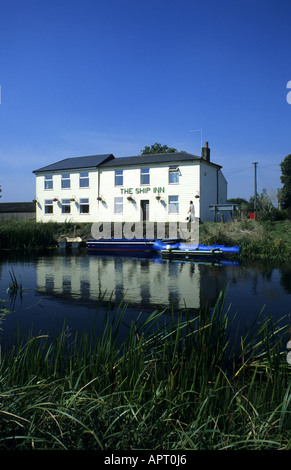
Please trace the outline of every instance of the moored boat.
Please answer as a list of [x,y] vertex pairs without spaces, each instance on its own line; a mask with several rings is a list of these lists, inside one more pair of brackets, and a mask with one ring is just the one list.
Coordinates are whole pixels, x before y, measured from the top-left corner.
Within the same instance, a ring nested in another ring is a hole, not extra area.
[[172,244],[157,240],[153,245],[153,249],[158,252],[164,257],[187,258],[187,259],[192,258],[206,259],[208,258],[219,259],[227,257],[235,257],[239,255],[240,251],[240,247],[238,246],[229,247],[222,245],[210,245],[181,243],[176,243]]
[[[112,252],[117,252],[122,254],[127,253],[134,253],[139,252],[144,253],[156,253],[158,250],[154,250],[153,246],[157,239],[115,239],[111,239],[91,239],[87,240],[88,253]],[[175,243],[181,239],[163,239],[163,243]]]

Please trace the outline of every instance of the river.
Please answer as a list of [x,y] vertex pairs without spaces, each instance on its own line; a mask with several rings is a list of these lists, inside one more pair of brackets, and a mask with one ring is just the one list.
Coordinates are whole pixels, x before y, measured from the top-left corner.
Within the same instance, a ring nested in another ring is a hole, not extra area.
[[[159,255],[147,257],[130,257],[98,255],[88,255],[86,251],[79,251],[75,253],[57,253],[42,255],[0,254],[0,342],[12,345],[18,331],[23,338],[31,331],[35,334],[41,332],[56,336],[66,324],[67,333],[73,337],[76,332],[89,331],[93,324],[97,334],[102,332],[103,322],[105,313],[110,307],[113,312],[123,302],[127,303],[125,323],[129,323],[141,314],[141,319],[154,310],[165,310],[165,319],[172,312],[176,315],[187,307],[189,314],[194,315],[208,303],[210,307],[214,305],[220,291],[227,288],[226,307],[230,307],[230,314],[243,330],[256,319],[259,312],[263,309],[262,315],[271,316],[275,322],[285,316],[284,323],[290,322],[291,306],[291,263],[279,264],[267,262],[216,264],[198,263],[190,261],[166,261],[161,259]],[[22,287],[13,293],[9,288],[10,284],[12,275]],[[126,335],[127,327],[122,326],[121,335]]]

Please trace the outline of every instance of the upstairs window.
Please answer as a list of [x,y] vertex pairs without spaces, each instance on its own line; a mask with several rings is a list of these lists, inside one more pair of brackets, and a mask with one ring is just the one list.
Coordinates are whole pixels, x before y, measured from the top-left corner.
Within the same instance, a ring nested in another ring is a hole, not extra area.
[[69,189],[70,187],[70,175],[69,173],[65,173],[63,174],[62,175],[61,184],[61,188],[64,189]]
[[115,186],[123,186],[123,170],[115,170]]
[[178,196],[169,196],[169,213],[179,213],[179,201]]
[[142,168],[141,171],[141,185],[149,185],[150,183],[150,169],[148,168]]
[[81,172],[80,174],[79,183],[79,187],[81,188],[85,188],[89,187],[89,173],[87,172]]
[[70,199],[62,199],[62,212],[63,214],[67,214],[71,212],[71,208]]
[[179,184],[179,177],[180,171],[178,167],[174,167],[174,166],[169,168],[169,184]]
[[52,174],[48,174],[50,175],[45,175],[44,185],[44,189],[46,190],[49,189],[53,189],[53,178]]
[[87,198],[81,198],[80,201],[80,214],[88,214],[89,212],[89,199]]

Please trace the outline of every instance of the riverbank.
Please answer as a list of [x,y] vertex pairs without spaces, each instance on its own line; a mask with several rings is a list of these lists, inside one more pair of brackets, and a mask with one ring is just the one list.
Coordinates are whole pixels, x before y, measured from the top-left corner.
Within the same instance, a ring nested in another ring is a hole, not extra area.
[[262,260],[266,259],[273,260],[286,260],[291,258],[291,221],[271,221],[257,222],[248,220],[236,221],[229,223],[203,223],[200,227],[200,242],[207,245],[216,244],[222,244],[228,246],[232,246],[236,245],[241,247],[241,259],[254,260]]
[[128,326],[128,335],[122,343],[118,342],[118,332],[125,319],[126,307],[122,304],[105,316],[103,332],[99,338],[86,334],[71,343],[64,332],[54,339],[42,334],[29,338],[9,351],[1,351],[0,378],[0,450],[124,450],[131,451],[139,449],[156,450],[289,450],[291,441],[290,390],[290,367],[286,359],[287,326],[283,330],[268,319],[259,317],[254,329],[238,340],[237,348],[229,348],[229,319],[225,307],[225,293],[221,292],[214,309],[205,308],[197,317],[183,320],[176,317],[165,326],[163,312],[152,312],[142,323],[138,318]]
[[[256,222],[248,220],[225,223],[201,223],[199,229],[200,243],[207,245],[220,244],[231,246],[237,245],[241,247],[241,259],[255,260],[258,259],[286,260],[291,258],[291,221],[274,221]],[[53,223],[40,223],[23,221],[0,221],[0,250],[10,250],[33,251],[41,249],[50,249],[58,246],[58,240],[67,237],[80,237],[85,241],[92,237],[91,230],[92,224]],[[165,236],[168,236],[168,226],[166,225],[166,231]]]

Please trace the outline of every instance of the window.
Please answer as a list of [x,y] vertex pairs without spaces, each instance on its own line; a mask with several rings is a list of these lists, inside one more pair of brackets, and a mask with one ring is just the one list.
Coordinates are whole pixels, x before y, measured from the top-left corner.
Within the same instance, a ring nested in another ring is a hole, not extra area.
[[67,214],[71,212],[71,208],[70,201],[69,199],[63,199],[62,202],[62,212],[63,214]]
[[52,214],[53,212],[53,203],[52,199],[50,200],[45,200],[45,214]]
[[150,183],[150,169],[148,168],[142,168],[141,171],[141,185],[149,185]]
[[63,175],[62,173],[61,188],[64,189],[70,188],[70,174],[68,173],[64,173]]
[[81,172],[80,175],[79,182],[79,186],[80,188],[89,187],[89,176],[88,172]]
[[122,186],[123,184],[123,170],[116,170],[115,173],[115,186]]
[[45,190],[49,189],[53,189],[53,178],[52,174],[48,175],[45,175],[44,188]]
[[170,167],[169,170],[169,184],[178,184],[179,182],[179,177],[180,171],[178,167]]
[[115,197],[114,200],[114,213],[118,214],[122,214],[123,212],[123,198],[121,197]]
[[87,198],[81,198],[80,201],[80,213],[87,214],[89,213],[89,199]]
[[169,196],[169,213],[179,213],[179,205],[178,196]]

